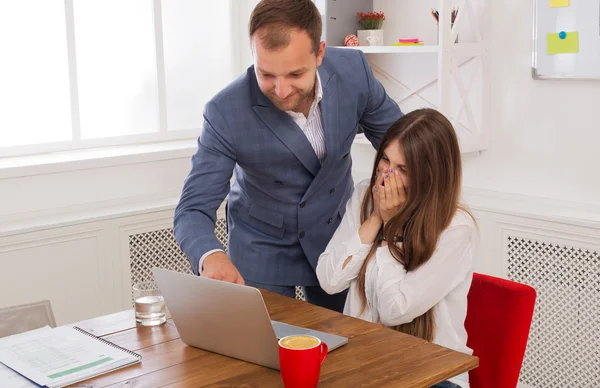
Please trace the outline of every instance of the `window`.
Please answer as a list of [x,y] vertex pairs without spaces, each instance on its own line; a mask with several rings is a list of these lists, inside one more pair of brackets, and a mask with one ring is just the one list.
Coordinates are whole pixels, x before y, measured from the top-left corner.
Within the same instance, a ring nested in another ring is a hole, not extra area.
[[4,48],[0,66],[0,157],[30,153],[107,145],[126,144],[196,137],[201,129],[204,104],[233,78],[232,40],[229,1],[197,0],[12,0],[0,4],[0,46]]
[[326,4],[326,0],[313,0],[319,10],[321,14],[321,15],[325,15]]

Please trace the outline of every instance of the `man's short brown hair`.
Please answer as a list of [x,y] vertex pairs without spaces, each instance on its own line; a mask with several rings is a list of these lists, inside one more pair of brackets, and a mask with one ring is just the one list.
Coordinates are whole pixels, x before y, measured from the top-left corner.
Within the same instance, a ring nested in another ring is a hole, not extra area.
[[258,30],[261,30],[259,38],[265,47],[270,50],[274,50],[288,46],[290,42],[292,29],[299,29],[307,32],[311,40],[314,53],[317,54],[320,45],[322,30],[322,21],[320,13],[313,1],[309,0],[261,0],[254,9],[251,15],[249,25],[249,35],[251,39]]

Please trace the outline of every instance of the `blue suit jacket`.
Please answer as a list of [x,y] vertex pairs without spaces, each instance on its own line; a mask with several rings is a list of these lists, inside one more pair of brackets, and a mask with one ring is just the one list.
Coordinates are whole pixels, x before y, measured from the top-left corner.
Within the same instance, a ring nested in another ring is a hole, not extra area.
[[[198,149],[192,160],[192,168],[185,182],[180,202],[175,210],[174,227],[176,239],[191,262],[194,273],[198,273],[198,261],[210,249],[223,248],[214,234],[216,211],[228,193],[228,254],[244,278],[258,283],[281,285],[319,285],[314,271],[318,259],[340,222],[345,210],[345,205],[353,190],[350,149],[360,124],[368,138],[376,147],[389,126],[403,115],[401,111],[374,76],[362,52],[349,49],[327,48],[322,64],[318,69],[323,89],[321,108],[327,155],[321,164],[303,132],[285,112],[278,110],[259,89],[253,67],[215,96],[205,107],[203,131],[198,140]],[[230,180],[235,169],[234,183],[230,186]]]

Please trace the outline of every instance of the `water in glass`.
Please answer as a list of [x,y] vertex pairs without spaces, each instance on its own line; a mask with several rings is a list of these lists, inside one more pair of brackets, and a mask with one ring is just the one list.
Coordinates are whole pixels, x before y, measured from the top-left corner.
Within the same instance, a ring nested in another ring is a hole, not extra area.
[[166,322],[166,306],[163,297],[157,287],[152,283],[142,283],[134,286],[135,310],[136,322],[141,325],[146,326],[152,326],[159,325]]

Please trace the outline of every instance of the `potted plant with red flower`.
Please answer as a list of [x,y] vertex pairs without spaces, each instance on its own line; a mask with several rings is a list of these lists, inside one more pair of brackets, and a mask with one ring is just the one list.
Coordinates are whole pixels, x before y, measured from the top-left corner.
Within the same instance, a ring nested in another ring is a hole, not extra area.
[[363,26],[364,30],[358,30],[358,35],[359,45],[364,46],[383,46],[383,30],[381,28],[385,19],[385,16],[383,12],[366,12],[368,13],[358,12],[357,15],[359,18],[359,23]]

